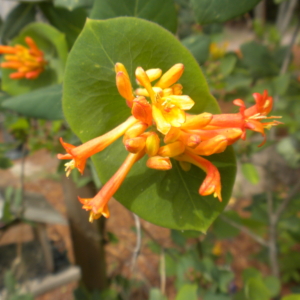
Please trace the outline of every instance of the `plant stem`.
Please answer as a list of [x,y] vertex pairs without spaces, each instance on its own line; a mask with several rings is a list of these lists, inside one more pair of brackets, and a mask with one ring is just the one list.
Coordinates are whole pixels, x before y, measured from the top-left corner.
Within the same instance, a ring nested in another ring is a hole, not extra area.
[[246,227],[237,223],[234,221],[222,215],[221,218],[222,219],[227,223],[232,226],[245,233],[251,237],[257,242],[263,246],[268,247],[268,243],[262,238],[254,233]]
[[140,252],[141,244],[141,227],[140,220],[138,216],[134,214],[132,214],[134,218],[136,230],[136,245],[133,252],[131,267],[131,272],[134,272],[136,266],[136,262]]

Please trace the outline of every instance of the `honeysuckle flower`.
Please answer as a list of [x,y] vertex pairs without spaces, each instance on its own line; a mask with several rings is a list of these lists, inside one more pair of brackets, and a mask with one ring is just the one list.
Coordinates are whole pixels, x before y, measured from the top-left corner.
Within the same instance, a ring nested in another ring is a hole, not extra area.
[[207,174],[206,177],[201,185],[199,189],[199,194],[203,196],[213,194],[215,198],[216,196],[221,202],[222,200],[221,191],[221,187],[220,174],[217,168],[209,161],[193,153],[192,153],[188,150],[187,149],[184,153],[179,156],[175,157],[174,158],[179,161],[182,161],[190,163],[195,165],[200,168]]
[[90,215],[89,220],[91,222],[96,219],[100,218],[102,215],[107,218],[108,218],[110,214],[108,208],[107,203],[119,188],[123,182],[133,165],[140,159],[145,155],[144,151],[134,154],[130,153],[125,160],[118,170],[102,188],[94,198],[82,198],[78,197],[79,201],[83,204],[83,209],[90,211]]
[[15,69],[18,72],[11,73],[10,76],[11,79],[23,79],[21,78],[30,79],[35,79],[43,72],[47,62],[44,58],[44,53],[38,48],[36,44],[32,38],[27,36],[25,40],[29,48],[22,45],[8,46],[0,46],[0,54],[6,54],[4,57],[5,62],[2,62],[0,66],[3,68]]
[[93,139],[81,145],[76,147],[73,145],[64,142],[62,138],[60,139],[61,143],[65,150],[66,150],[67,154],[58,154],[57,157],[59,159],[67,160],[71,159],[71,161],[65,164],[67,176],[70,174],[73,169],[77,168],[80,173],[83,174],[85,167],[87,159],[91,156],[103,150],[108,146],[115,141],[124,134],[127,130],[129,128],[139,121],[133,117],[129,117],[126,121],[107,133],[99,137]]
[[75,167],[83,174],[87,158],[102,150],[122,136],[124,147],[129,153],[126,159],[114,176],[108,181],[94,198],[88,199],[78,198],[85,209],[90,211],[90,222],[102,216],[109,217],[109,210],[107,204],[109,200],[121,185],[133,164],[145,155],[149,155],[145,166],[162,171],[169,171],[172,167],[171,158],[177,160],[182,169],[187,172],[191,169],[192,164],[200,168],[205,172],[206,176],[199,189],[199,194],[203,196],[213,195],[222,201],[221,190],[221,180],[219,171],[213,164],[201,156],[208,156],[225,151],[227,147],[241,138],[245,138],[245,133],[247,129],[259,132],[265,137],[264,129],[279,124],[276,120],[264,123],[263,119],[278,118],[267,116],[272,109],[273,99],[265,92],[261,94],[257,93],[253,94],[256,104],[248,109],[240,98],[233,101],[240,108],[238,113],[214,115],[206,112],[198,115],[192,115],[185,113],[194,106],[194,101],[187,95],[183,95],[183,86],[177,82],[183,73],[184,68],[183,64],[176,64],[162,75],[162,71],[158,69],[145,70],[138,66],[135,72],[136,82],[143,87],[133,90],[127,70],[123,64],[117,62],[115,66],[116,76],[116,85],[119,92],[131,109],[132,116],[119,126],[105,134],[76,147],[61,140],[61,142],[67,153],[57,155],[61,159],[70,159],[71,161],[65,164],[67,177]]
[[253,94],[256,104],[251,107],[247,109],[243,100],[237,99],[233,101],[234,104],[240,107],[239,113],[233,114],[226,114],[214,115],[212,119],[208,125],[202,129],[207,130],[211,130],[225,128],[240,128],[243,132],[241,136],[242,140],[246,138],[246,129],[247,129],[261,133],[264,138],[263,142],[258,146],[262,146],[266,142],[266,137],[264,129],[269,129],[273,126],[278,125],[282,123],[275,120],[268,122],[260,122],[263,120],[278,118],[282,118],[279,116],[266,116],[271,111],[273,103],[272,97],[269,97],[266,90],[263,94],[255,93]]

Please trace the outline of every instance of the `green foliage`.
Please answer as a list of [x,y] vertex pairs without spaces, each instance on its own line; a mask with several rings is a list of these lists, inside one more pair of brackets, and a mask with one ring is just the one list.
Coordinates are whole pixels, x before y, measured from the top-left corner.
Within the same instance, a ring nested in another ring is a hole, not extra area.
[[167,298],[162,294],[160,290],[156,288],[152,288],[150,291],[149,296],[149,300],[167,300]]
[[197,34],[199,35],[193,35],[186,38],[181,41],[183,45],[187,47],[187,48],[193,55],[199,64],[203,64],[208,59],[209,55],[209,47],[211,42],[211,38],[209,36],[201,34]]
[[43,13],[46,17],[50,23],[52,25],[65,34],[66,40],[68,44],[69,48],[71,48],[81,31],[83,27],[86,20],[87,16],[86,10],[82,8],[78,8],[71,11],[63,8],[58,8],[54,7],[52,3],[41,2],[39,5]]
[[20,3],[10,12],[1,28],[0,37],[0,41],[1,39],[2,43],[7,43],[20,33],[20,31],[28,24],[35,21],[35,17],[36,11],[35,5],[32,3]]
[[245,288],[245,294],[248,300],[269,300],[271,295],[269,291],[262,281],[256,278],[251,278],[247,280]]
[[70,11],[73,11],[74,9],[84,7],[89,8],[93,5],[94,1],[102,1],[100,0],[54,0],[54,6],[60,8],[64,8]]
[[123,16],[130,16],[144,19],[155,22],[169,30],[174,33],[176,32],[177,24],[177,16],[173,0],[145,0],[141,1],[137,0],[125,0],[121,1],[117,0],[104,0],[100,1],[95,1],[93,8],[91,12],[91,18],[96,19],[106,19],[118,17]]
[[53,85],[38,89],[33,91],[13,97],[9,98],[2,102],[2,107],[12,110],[21,114],[27,117],[37,118],[41,118],[49,120],[58,120],[64,118],[61,105],[62,93],[62,85]]
[[[198,113],[205,111],[218,112],[216,103],[209,93],[204,77],[195,61],[184,47],[168,32],[155,24],[135,18],[117,18],[105,21],[88,21],[72,50],[69,57],[64,86],[63,108],[67,119],[72,129],[84,142],[102,134],[113,128],[131,115],[124,101],[118,93],[115,83],[114,63],[122,62],[128,70],[132,79],[136,67],[141,66],[145,69],[158,67],[165,71],[176,63],[181,62],[185,65],[185,71],[180,81],[184,88],[184,93],[189,95],[196,103],[191,112]],[[173,162],[173,169],[166,172],[160,172],[146,168],[144,158],[136,164],[115,196],[122,204],[143,218],[153,223],[166,227],[205,231],[211,223],[223,209],[230,196],[235,170],[235,163],[232,151],[229,147],[224,153],[208,157],[217,166],[221,174],[223,203],[212,197],[201,197],[198,193],[199,186],[204,178],[204,173],[199,169],[193,167],[189,173],[181,170],[177,162]],[[94,156],[93,160],[96,166],[101,182],[106,182],[119,167],[127,154],[119,140],[101,153]],[[121,53],[115,49],[122,49]]]
[[196,17],[197,21],[202,25],[212,23],[217,23],[224,22],[233,18],[239,16],[253,8],[261,1],[259,0],[232,0],[228,1],[220,0],[191,0],[191,4],[194,10]]
[[198,299],[197,294],[197,285],[195,284],[187,284],[183,286],[182,286],[177,295],[175,300],[185,300],[187,299],[192,300],[196,300]]
[[27,35],[34,39],[39,48],[44,52],[45,58],[48,62],[46,69],[37,79],[33,80],[22,79],[18,80],[12,80],[8,77],[15,70],[7,69],[2,69],[3,75],[2,89],[9,94],[16,95],[27,93],[33,90],[54,84],[62,82],[64,73],[64,69],[67,56],[67,45],[65,40],[65,36],[53,27],[43,23],[32,23],[23,29],[19,36],[13,40],[12,45],[19,44],[27,46],[24,40]]
[[241,170],[245,178],[252,184],[257,184],[259,181],[260,180],[259,175],[257,169],[253,164],[249,163],[242,163],[241,168]]

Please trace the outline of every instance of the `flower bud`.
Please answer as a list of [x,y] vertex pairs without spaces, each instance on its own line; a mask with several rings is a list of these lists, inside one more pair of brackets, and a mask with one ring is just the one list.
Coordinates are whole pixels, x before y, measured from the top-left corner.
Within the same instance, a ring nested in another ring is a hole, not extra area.
[[151,132],[149,136],[147,137],[146,142],[146,153],[151,157],[156,155],[159,149],[160,144],[160,140],[158,136],[155,132]]
[[203,114],[195,115],[187,115],[186,123],[182,124],[181,128],[185,130],[199,129],[205,127],[210,122],[213,117],[213,115],[209,113],[201,113]]
[[125,146],[126,150],[132,153],[137,153],[141,151],[145,147],[145,143],[146,139],[145,137],[134,137],[136,138],[128,139],[125,142]]
[[139,122],[129,128],[125,133],[123,139],[123,141],[126,141],[128,139],[134,138],[141,135],[141,134],[145,132],[145,131],[148,127],[149,126],[145,123]]
[[165,157],[155,156],[151,156],[147,161],[146,165],[150,168],[160,170],[170,170],[172,167],[172,165],[169,158]]
[[155,85],[156,86],[160,87],[163,89],[170,87],[172,85],[177,82],[182,75],[184,70],[184,65],[180,63],[178,64],[176,64],[172,67],[165,73],[163,75],[160,79]]
[[132,102],[134,98],[134,96],[132,92],[132,88],[129,77],[122,71],[119,71],[116,75],[116,84],[119,92],[121,96],[127,100],[127,103],[130,108],[132,106]]
[[155,94],[152,88],[151,83],[148,76],[142,67],[137,67],[135,74],[136,78],[141,85],[146,88],[152,101],[155,101]]
[[184,152],[185,148],[185,144],[180,141],[176,141],[176,142],[169,144],[166,145],[159,148],[158,154],[159,156],[168,157],[172,157],[177,156]]
[[157,79],[161,76],[162,72],[162,70],[158,68],[154,69],[150,69],[146,71],[146,73],[150,81],[151,82]]
[[134,117],[142,122],[147,124],[148,126],[152,125],[152,107],[144,97],[138,97],[133,100],[132,110],[131,112]]
[[179,138],[181,134],[181,130],[179,128],[175,127],[171,127],[171,128],[167,134],[166,134],[164,139],[164,143],[168,144],[174,142]]

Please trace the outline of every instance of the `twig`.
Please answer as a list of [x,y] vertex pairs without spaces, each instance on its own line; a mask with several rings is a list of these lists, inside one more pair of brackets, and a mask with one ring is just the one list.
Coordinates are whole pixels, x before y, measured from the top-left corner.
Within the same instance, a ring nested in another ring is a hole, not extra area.
[[[289,1],[285,1],[288,3],[284,6],[284,10],[283,15],[282,13],[279,20],[278,18],[278,22],[277,27],[280,33],[280,34],[284,34],[287,28],[290,23],[292,16],[297,4],[298,0],[291,0]],[[280,11],[279,12],[280,14]]]
[[271,271],[273,276],[278,277],[279,277],[279,266],[278,259],[277,238],[277,222],[275,222],[274,213],[274,204],[272,192],[270,189],[267,193],[267,204],[268,208],[269,224],[269,236],[268,240],[269,252],[269,256]]
[[141,243],[141,226],[139,217],[137,215],[133,214],[134,219],[135,223],[136,231],[136,245],[134,250],[133,253],[131,267],[131,272],[134,272],[136,266],[136,262],[138,257],[140,253]]
[[257,242],[263,246],[268,247],[268,243],[262,238],[254,233],[246,227],[235,222],[236,221],[231,220],[228,218],[222,215],[221,218],[222,219],[227,223],[250,236],[251,237]]
[[285,56],[284,59],[282,66],[281,65],[280,75],[282,75],[286,73],[290,60],[292,49],[293,46],[296,40],[300,27],[300,18],[298,18],[297,24],[296,26],[293,34],[288,48]]
[[165,251],[163,247],[161,247],[160,264],[160,281],[161,285],[160,286],[161,292],[164,296],[165,293],[166,283],[166,277],[165,260]]

